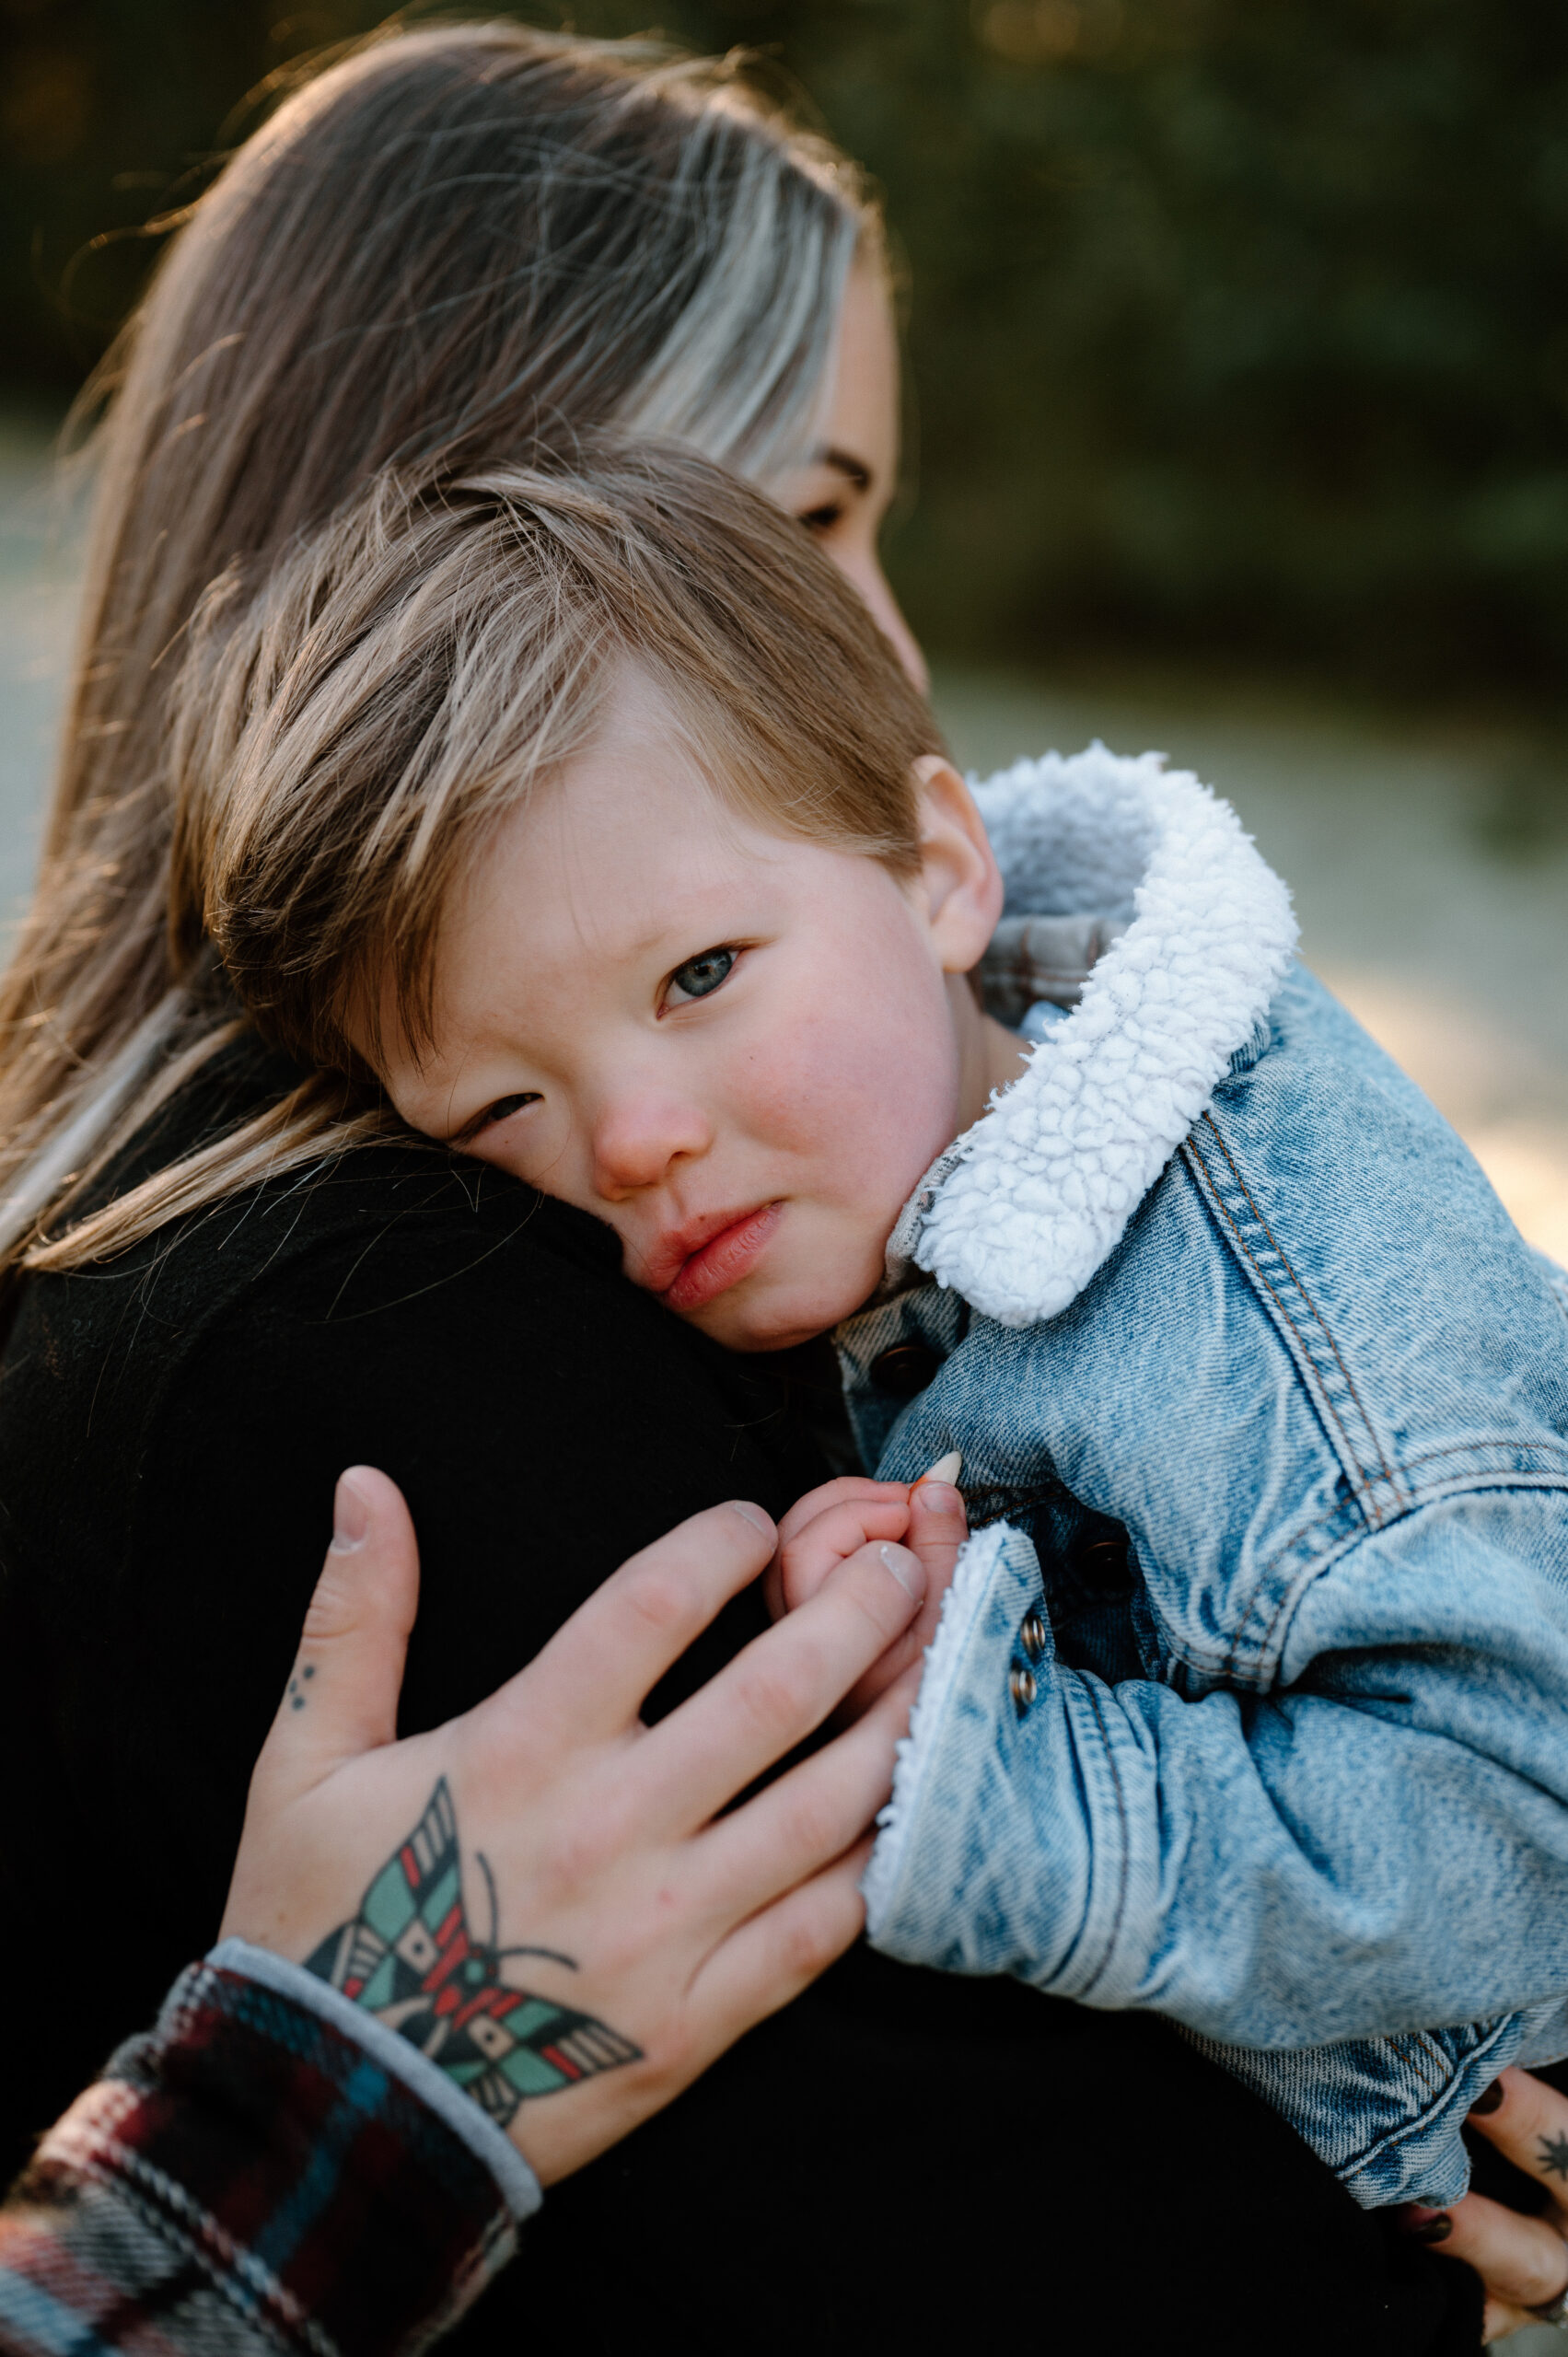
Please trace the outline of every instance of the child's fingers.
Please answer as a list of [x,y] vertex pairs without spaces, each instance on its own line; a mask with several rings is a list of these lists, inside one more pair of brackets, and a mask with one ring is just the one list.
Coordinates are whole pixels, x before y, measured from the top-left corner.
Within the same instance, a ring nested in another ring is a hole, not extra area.
[[876,1480],[865,1476],[842,1476],[806,1493],[790,1507],[779,1523],[780,1550],[791,1543],[803,1528],[819,1515],[836,1505],[906,1500],[908,1492],[907,1485]]
[[911,1491],[909,1527],[904,1540],[925,1564],[928,1580],[926,1611],[934,1625],[947,1586],[951,1582],[958,1553],[969,1536],[967,1514],[961,1492],[948,1482],[924,1479]]
[[395,1740],[397,1712],[408,1642],[417,1608],[419,1582],[418,1547],[407,1506],[396,1484],[374,1468],[353,1468],[341,1476],[335,1492],[333,1537],[308,1611],[292,1675],[257,1769],[270,1777],[293,1776],[313,1784],[326,1769]]
[[780,1598],[785,1610],[795,1610],[817,1593],[838,1565],[869,1541],[902,1540],[909,1523],[909,1508],[903,1490],[881,1484],[885,1494],[874,1499],[842,1500],[830,1504],[778,1550]]
[[[1439,2212],[1415,2207],[1405,2213],[1410,2232],[1441,2254],[1468,2263],[1483,2278],[1489,2300],[1489,2337],[1534,2320],[1529,2312],[1552,2303],[1568,2284],[1568,2249],[1560,2235],[1542,2219],[1527,2217],[1473,2192]],[[1494,2328],[1490,2322],[1493,2311],[1500,2320]]]

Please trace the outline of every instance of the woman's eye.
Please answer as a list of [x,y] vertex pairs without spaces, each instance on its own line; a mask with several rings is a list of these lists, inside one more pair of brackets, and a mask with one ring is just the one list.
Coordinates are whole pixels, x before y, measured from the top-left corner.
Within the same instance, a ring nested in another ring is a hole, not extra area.
[[704,997],[718,989],[727,978],[736,962],[737,952],[729,948],[712,948],[685,962],[671,973],[666,991],[666,1004],[678,1004]]
[[828,532],[842,521],[844,512],[843,506],[837,503],[829,503],[800,514],[797,519],[810,531],[817,533]]

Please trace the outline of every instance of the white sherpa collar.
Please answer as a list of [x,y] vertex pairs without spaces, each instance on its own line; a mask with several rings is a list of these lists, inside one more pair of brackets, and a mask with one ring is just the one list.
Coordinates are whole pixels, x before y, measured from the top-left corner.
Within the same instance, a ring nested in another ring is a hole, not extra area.
[[1120,759],[1097,742],[1082,754],[1022,761],[974,789],[1006,883],[1005,916],[1132,910],[1132,921],[1094,966],[1074,1011],[1047,1032],[1026,1070],[922,1183],[895,1240],[916,1264],[1003,1325],[1020,1326],[1057,1316],[1093,1277],[1266,1011],[1296,946],[1288,890],[1263,861],[1230,808],[1189,773],[1166,771],[1161,754]]

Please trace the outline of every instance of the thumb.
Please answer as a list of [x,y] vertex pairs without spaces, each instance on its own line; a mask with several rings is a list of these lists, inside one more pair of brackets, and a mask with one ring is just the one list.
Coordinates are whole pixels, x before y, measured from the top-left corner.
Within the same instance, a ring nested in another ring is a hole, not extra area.
[[927,1475],[911,1491],[909,1527],[904,1543],[920,1556],[927,1571],[929,1595],[938,1601],[951,1580],[958,1553],[969,1536],[966,1507],[962,1493],[953,1481]]
[[267,1775],[308,1785],[343,1761],[395,1740],[397,1711],[409,1637],[417,1610],[419,1576],[417,1542],[406,1504],[395,1483],[375,1469],[356,1466],[342,1474],[335,1488],[333,1535],[305,1620],[299,1650],[263,1753]]

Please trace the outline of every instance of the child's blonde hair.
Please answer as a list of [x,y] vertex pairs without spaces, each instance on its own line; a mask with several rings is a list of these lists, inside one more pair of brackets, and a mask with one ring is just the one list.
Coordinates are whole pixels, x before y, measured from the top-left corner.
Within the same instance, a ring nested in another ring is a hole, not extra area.
[[99,374],[90,398],[112,392],[85,582],[81,642],[37,893],[0,985],[0,1272],[95,1165],[122,1109],[200,1019],[168,957],[164,923],[173,812],[168,691],[185,629],[206,586],[238,558],[254,577],[385,465],[489,463],[587,430],[676,437],[761,482],[810,456],[846,279],[855,257],[881,255],[877,209],[848,159],[770,101],[737,60],[691,60],[651,41],[598,41],[502,22],[389,29],[304,80],[235,156],[176,232],[136,316]]
[[500,820],[587,748],[615,680],[631,666],[651,684],[717,799],[766,825],[915,871],[920,854],[913,764],[941,744],[933,718],[855,593],[797,523],[750,486],[686,449],[585,447],[570,472],[552,465],[382,478],[245,601],[237,578],[216,585],[199,614],[174,702],[175,831],[168,914],[173,968],[197,980],[211,969],[205,1020],[121,1119],[119,1140],[148,1118],[236,1020],[230,1003],[310,1075],[280,1103],[27,1254],[29,1266],[64,1268],[121,1249],[170,1217],[336,1148],[388,1131],[374,1076],[386,1004],[415,1051],[430,1042],[435,954],[443,910]]

